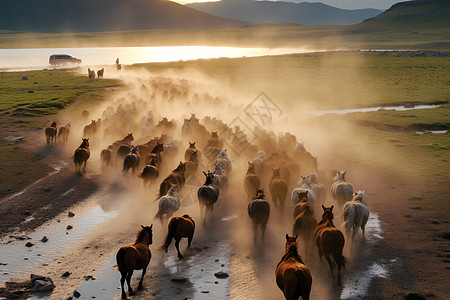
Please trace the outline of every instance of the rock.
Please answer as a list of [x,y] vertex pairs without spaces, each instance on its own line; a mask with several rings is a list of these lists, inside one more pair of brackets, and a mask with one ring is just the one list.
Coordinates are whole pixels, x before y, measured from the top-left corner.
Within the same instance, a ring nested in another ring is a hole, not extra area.
[[[18,175],[22,174],[22,170],[19,170],[15,173]],[[16,147],[18,147],[17,145]]]
[[48,237],[44,236],[41,240],[41,242],[45,243],[49,240]]
[[435,220],[430,223],[435,224],[436,224],[436,225],[441,223]]
[[74,217],[75,215],[73,212],[69,211],[68,213],[68,217]]
[[0,265],[8,265],[8,262],[4,261],[5,262],[0,262]]
[[214,273],[215,278],[216,277],[222,279],[227,278],[229,277],[228,273],[227,273],[220,271],[216,273]]
[[73,226],[71,225],[69,225],[65,228],[68,230],[74,229],[73,228]]
[[72,274],[71,273],[67,271],[60,276],[62,277],[68,277]]
[[207,290],[203,290],[203,291],[200,292],[206,294],[210,293],[211,292]]
[[32,287],[31,292],[47,292],[52,291],[55,287],[55,286],[52,280],[48,277],[47,277],[43,280],[37,280],[34,282],[34,286]]
[[33,90],[29,90],[28,93],[34,93],[34,91]]
[[219,259],[215,259],[215,262],[219,262]]
[[176,277],[172,277],[171,280],[171,281],[178,282],[183,282],[187,281],[187,278],[186,278],[182,276],[174,276]]
[[52,190],[53,186],[49,186],[45,188],[42,188],[42,191],[48,192]]
[[404,299],[407,300],[426,300],[425,296],[422,295],[417,293],[408,293],[404,295]]
[[95,277],[91,275],[86,275],[88,276],[84,276],[85,281],[87,281],[91,279],[93,280],[97,280],[96,279]]
[[35,245],[34,244],[30,242],[28,242],[24,245],[27,247],[31,247]]
[[412,216],[410,215],[405,215],[405,217],[410,218]]
[[24,76],[23,75],[22,80],[28,80],[28,77],[26,76]]
[[78,298],[82,295],[76,290],[74,290],[73,295],[75,298]]
[[26,216],[30,216],[33,214],[29,211],[23,211],[22,214]]
[[33,283],[37,280],[44,280],[45,278],[45,276],[35,275],[36,274],[31,274],[30,277],[30,279]]

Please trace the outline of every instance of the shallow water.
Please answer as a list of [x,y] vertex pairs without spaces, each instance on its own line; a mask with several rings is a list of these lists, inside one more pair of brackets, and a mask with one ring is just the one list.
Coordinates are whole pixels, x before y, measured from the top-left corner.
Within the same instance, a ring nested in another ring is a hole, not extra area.
[[318,116],[322,116],[328,114],[346,114],[358,112],[371,112],[383,110],[387,110],[404,111],[422,109],[430,109],[439,107],[442,105],[417,105],[413,107],[397,106],[383,106],[363,108],[344,109],[336,110],[327,110],[311,111],[308,113]]

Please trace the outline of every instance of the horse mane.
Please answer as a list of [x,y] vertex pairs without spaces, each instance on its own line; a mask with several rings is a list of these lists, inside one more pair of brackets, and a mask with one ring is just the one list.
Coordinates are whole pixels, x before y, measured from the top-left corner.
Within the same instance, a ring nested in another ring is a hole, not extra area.
[[300,186],[306,185],[304,186],[311,188],[310,183],[307,177],[302,177],[302,179],[299,183],[299,187]]
[[195,222],[191,216],[187,214],[186,214],[181,217],[185,218],[190,219],[192,222],[194,226],[195,229]]
[[333,179],[335,181],[344,181],[345,183],[345,177],[346,171],[342,171],[340,172],[338,171],[336,175]]
[[334,215],[332,211],[328,210],[327,210],[323,212],[322,219],[321,219],[318,224],[319,225],[327,223],[330,225],[334,226],[333,219],[334,219]]
[[367,205],[365,201],[365,196],[364,191],[358,191],[355,196],[354,195],[353,201],[358,201],[362,203],[363,204]]
[[135,243],[139,243],[142,242],[145,237],[145,228],[141,228],[136,235],[136,239]]
[[206,186],[214,183],[214,174],[209,172],[209,170],[204,184],[204,186]]
[[317,175],[316,173],[312,173],[311,175],[310,173],[308,177],[310,178],[309,182],[312,183],[317,183]]
[[298,252],[298,247],[297,242],[291,242],[286,247],[285,253],[281,259],[281,261],[285,260],[291,257],[297,260],[302,263],[304,263],[303,262]]

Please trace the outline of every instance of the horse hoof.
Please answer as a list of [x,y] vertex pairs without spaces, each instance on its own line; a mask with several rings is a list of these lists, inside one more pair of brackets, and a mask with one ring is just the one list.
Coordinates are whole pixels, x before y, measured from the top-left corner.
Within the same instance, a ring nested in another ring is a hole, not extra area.
[[183,257],[181,254],[179,255],[178,256],[179,259],[183,259]]

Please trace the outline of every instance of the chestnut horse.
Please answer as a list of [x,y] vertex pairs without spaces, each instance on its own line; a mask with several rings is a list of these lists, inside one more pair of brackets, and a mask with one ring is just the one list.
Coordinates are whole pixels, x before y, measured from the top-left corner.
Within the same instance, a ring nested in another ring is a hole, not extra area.
[[131,153],[127,154],[124,160],[123,165],[122,172],[126,175],[128,174],[128,170],[131,169],[133,174],[135,173],[135,172],[138,168],[140,163],[139,146],[132,146]]
[[155,181],[159,176],[159,169],[156,158],[153,158],[148,165],[145,166],[140,176],[139,176],[143,181],[144,187],[145,187],[150,183]]
[[246,174],[244,178],[244,187],[245,191],[247,194],[247,199],[251,199],[254,194],[255,190],[260,188],[261,184],[261,180],[259,176],[255,173],[255,164],[250,162],[248,162],[248,169]]
[[345,242],[344,236],[341,231],[334,226],[333,222],[334,216],[333,212],[334,204],[330,207],[326,207],[322,205],[323,210],[322,219],[318,224],[314,234],[315,236],[315,242],[318,248],[318,252],[320,260],[324,256],[330,267],[332,275],[335,264],[338,269],[338,281],[340,281],[340,272],[342,267],[346,268],[345,267],[346,260],[342,254]]
[[249,203],[248,208],[248,214],[252,221],[253,235],[254,235],[253,240],[255,243],[257,240],[257,230],[258,224],[261,228],[262,234],[262,240],[264,240],[264,236],[266,227],[269,219],[270,213],[270,204],[265,199],[264,189],[256,189],[256,195],[252,198],[252,202]]
[[168,225],[168,233],[166,237],[165,241],[162,247],[161,246],[161,251],[168,252],[168,248],[170,245],[173,239],[175,239],[175,245],[178,254],[178,258],[182,259],[183,255],[180,252],[179,248],[179,244],[182,238],[188,238],[188,244],[187,249],[189,249],[193,238],[195,227],[195,223],[193,218],[186,214],[181,217],[172,217]]
[[121,247],[117,253],[116,256],[117,265],[121,276],[122,299],[127,299],[124,287],[125,279],[127,280],[129,294],[132,295],[131,278],[134,270],[142,270],[142,275],[137,289],[142,289],[143,279],[151,258],[151,252],[149,248],[153,241],[152,226],[140,226],[143,228],[137,233],[137,237],[134,244]]
[[298,300],[301,296],[303,300],[309,300],[312,282],[312,277],[309,269],[303,262],[298,252],[297,240],[297,236],[290,237],[287,233],[286,236],[286,241],[285,252],[277,266],[275,272],[276,278],[276,282],[281,291],[282,291],[286,300]]
[[308,202],[303,205],[302,210],[295,218],[293,224],[293,234],[298,234],[304,242],[305,258],[308,259],[310,249],[313,244],[314,237],[314,233],[317,226],[317,221],[314,215],[314,210],[311,204]]
[[60,127],[58,133],[58,137],[61,141],[61,138],[64,144],[67,140],[70,132],[71,126],[71,125],[72,124],[68,123],[64,126]]
[[208,170],[208,173],[203,172],[206,178],[205,183],[199,188],[197,192],[197,196],[199,201],[200,211],[203,221],[203,225],[205,225],[208,212],[211,216],[214,204],[217,202],[219,195],[219,189],[215,183],[215,175]]
[[276,168],[278,169],[272,169],[273,171],[273,175],[271,179],[269,187],[270,187],[270,191],[272,198],[273,203],[274,201],[275,206],[279,211],[280,215],[284,210],[284,206],[288,191],[288,186],[285,180],[281,177],[280,172],[280,168]]
[[50,144],[52,142],[56,142],[57,132],[56,122],[52,122],[50,126],[45,129],[45,133],[47,142],[47,144]]
[[83,138],[82,141],[83,141],[81,145],[76,149],[73,157],[73,161],[75,165],[76,171],[79,174],[81,174],[81,167],[84,163],[83,172],[85,172],[86,164],[86,163],[90,156],[89,143],[89,138]]
[[166,195],[172,185],[177,185],[179,186],[179,190],[181,190],[185,183],[185,177],[186,163],[184,163],[180,161],[179,164],[176,169],[173,170],[163,181],[160,185],[159,193],[159,197]]

